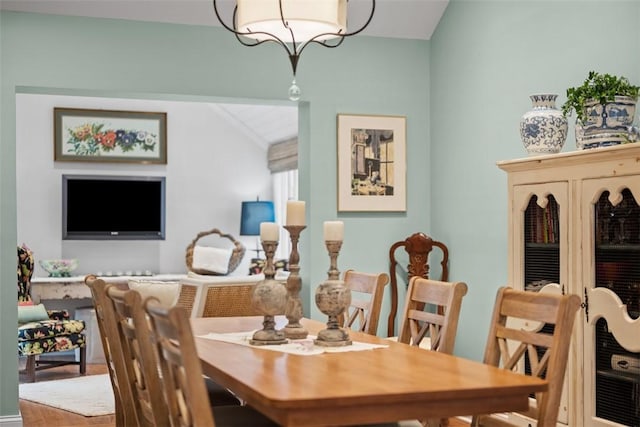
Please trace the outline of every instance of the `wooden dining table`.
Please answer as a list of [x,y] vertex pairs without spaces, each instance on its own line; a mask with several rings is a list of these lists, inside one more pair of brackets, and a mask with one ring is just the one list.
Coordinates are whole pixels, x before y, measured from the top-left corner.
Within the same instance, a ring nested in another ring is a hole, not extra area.
[[[367,350],[311,355],[297,355],[263,349],[259,346],[250,346],[198,337],[210,333],[232,333],[262,329],[262,317],[228,317],[224,318],[192,318],[191,324],[196,340],[197,351],[205,374],[232,391],[241,399],[283,426],[341,426],[389,422],[413,419],[428,419],[486,413],[516,411],[528,408],[528,394],[547,390],[546,381],[497,368],[463,358],[426,350],[362,333],[350,332],[352,341],[379,344],[383,344],[388,347]],[[325,323],[303,318],[301,324],[313,335],[325,327]],[[283,328],[288,320],[280,315],[276,320],[276,328]]]

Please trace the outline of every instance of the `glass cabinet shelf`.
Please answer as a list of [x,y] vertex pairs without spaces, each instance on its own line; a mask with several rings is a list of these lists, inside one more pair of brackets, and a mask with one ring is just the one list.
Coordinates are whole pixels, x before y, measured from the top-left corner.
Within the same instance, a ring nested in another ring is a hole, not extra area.
[[617,371],[612,369],[610,370],[596,370],[597,375],[614,379],[624,381],[630,382],[634,384],[640,384],[640,373],[626,372]]
[[636,244],[600,244],[595,246],[597,250],[616,251],[627,252],[625,251],[640,252],[640,245]]

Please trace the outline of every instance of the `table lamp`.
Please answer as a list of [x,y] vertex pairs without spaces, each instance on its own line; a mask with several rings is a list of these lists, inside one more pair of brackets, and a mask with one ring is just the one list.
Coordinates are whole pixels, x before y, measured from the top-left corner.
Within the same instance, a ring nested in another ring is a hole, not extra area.
[[[273,201],[257,201],[246,201],[242,202],[241,217],[241,224],[240,235],[247,236],[260,236],[260,224],[264,222],[275,222],[275,211]],[[258,259],[261,250],[258,243],[258,240],[256,240],[256,252],[256,256]]]

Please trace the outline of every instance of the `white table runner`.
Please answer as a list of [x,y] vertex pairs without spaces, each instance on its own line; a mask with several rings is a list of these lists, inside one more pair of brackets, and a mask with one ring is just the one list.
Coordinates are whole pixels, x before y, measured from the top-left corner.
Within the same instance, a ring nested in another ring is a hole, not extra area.
[[352,345],[337,347],[327,347],[315,345],[313,341],[317,336],[309,335],[306,339],[298,340],[289,340],[287,344],[273,345],[250,345],[250,341],[255,331],[249,331],[245,332],[223,333],[210,333],[203,335],[197,337],[247,346],[252,348],[268,350],[299,355],[316,355],[326,353],[334,353],[369,350],[388,347],[387,345],[373,344],[353,341]]

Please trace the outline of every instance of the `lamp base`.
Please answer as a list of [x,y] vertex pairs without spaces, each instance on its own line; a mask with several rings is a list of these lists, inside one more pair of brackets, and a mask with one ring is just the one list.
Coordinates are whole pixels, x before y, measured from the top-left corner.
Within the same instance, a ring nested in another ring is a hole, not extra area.
[[256,252],[256,256],[253,258],[258,259],[263,259],[261,258],[260,257],[260,252],[262,252],[262,250],[260,249],[251,249],[251,250]]
[[256,240],[256,248],[251,250],[256,252],[256,254],[255,258],[260,259],[260,252],[263,252],[263,250],[261,247],[260,249],[259,240]]

